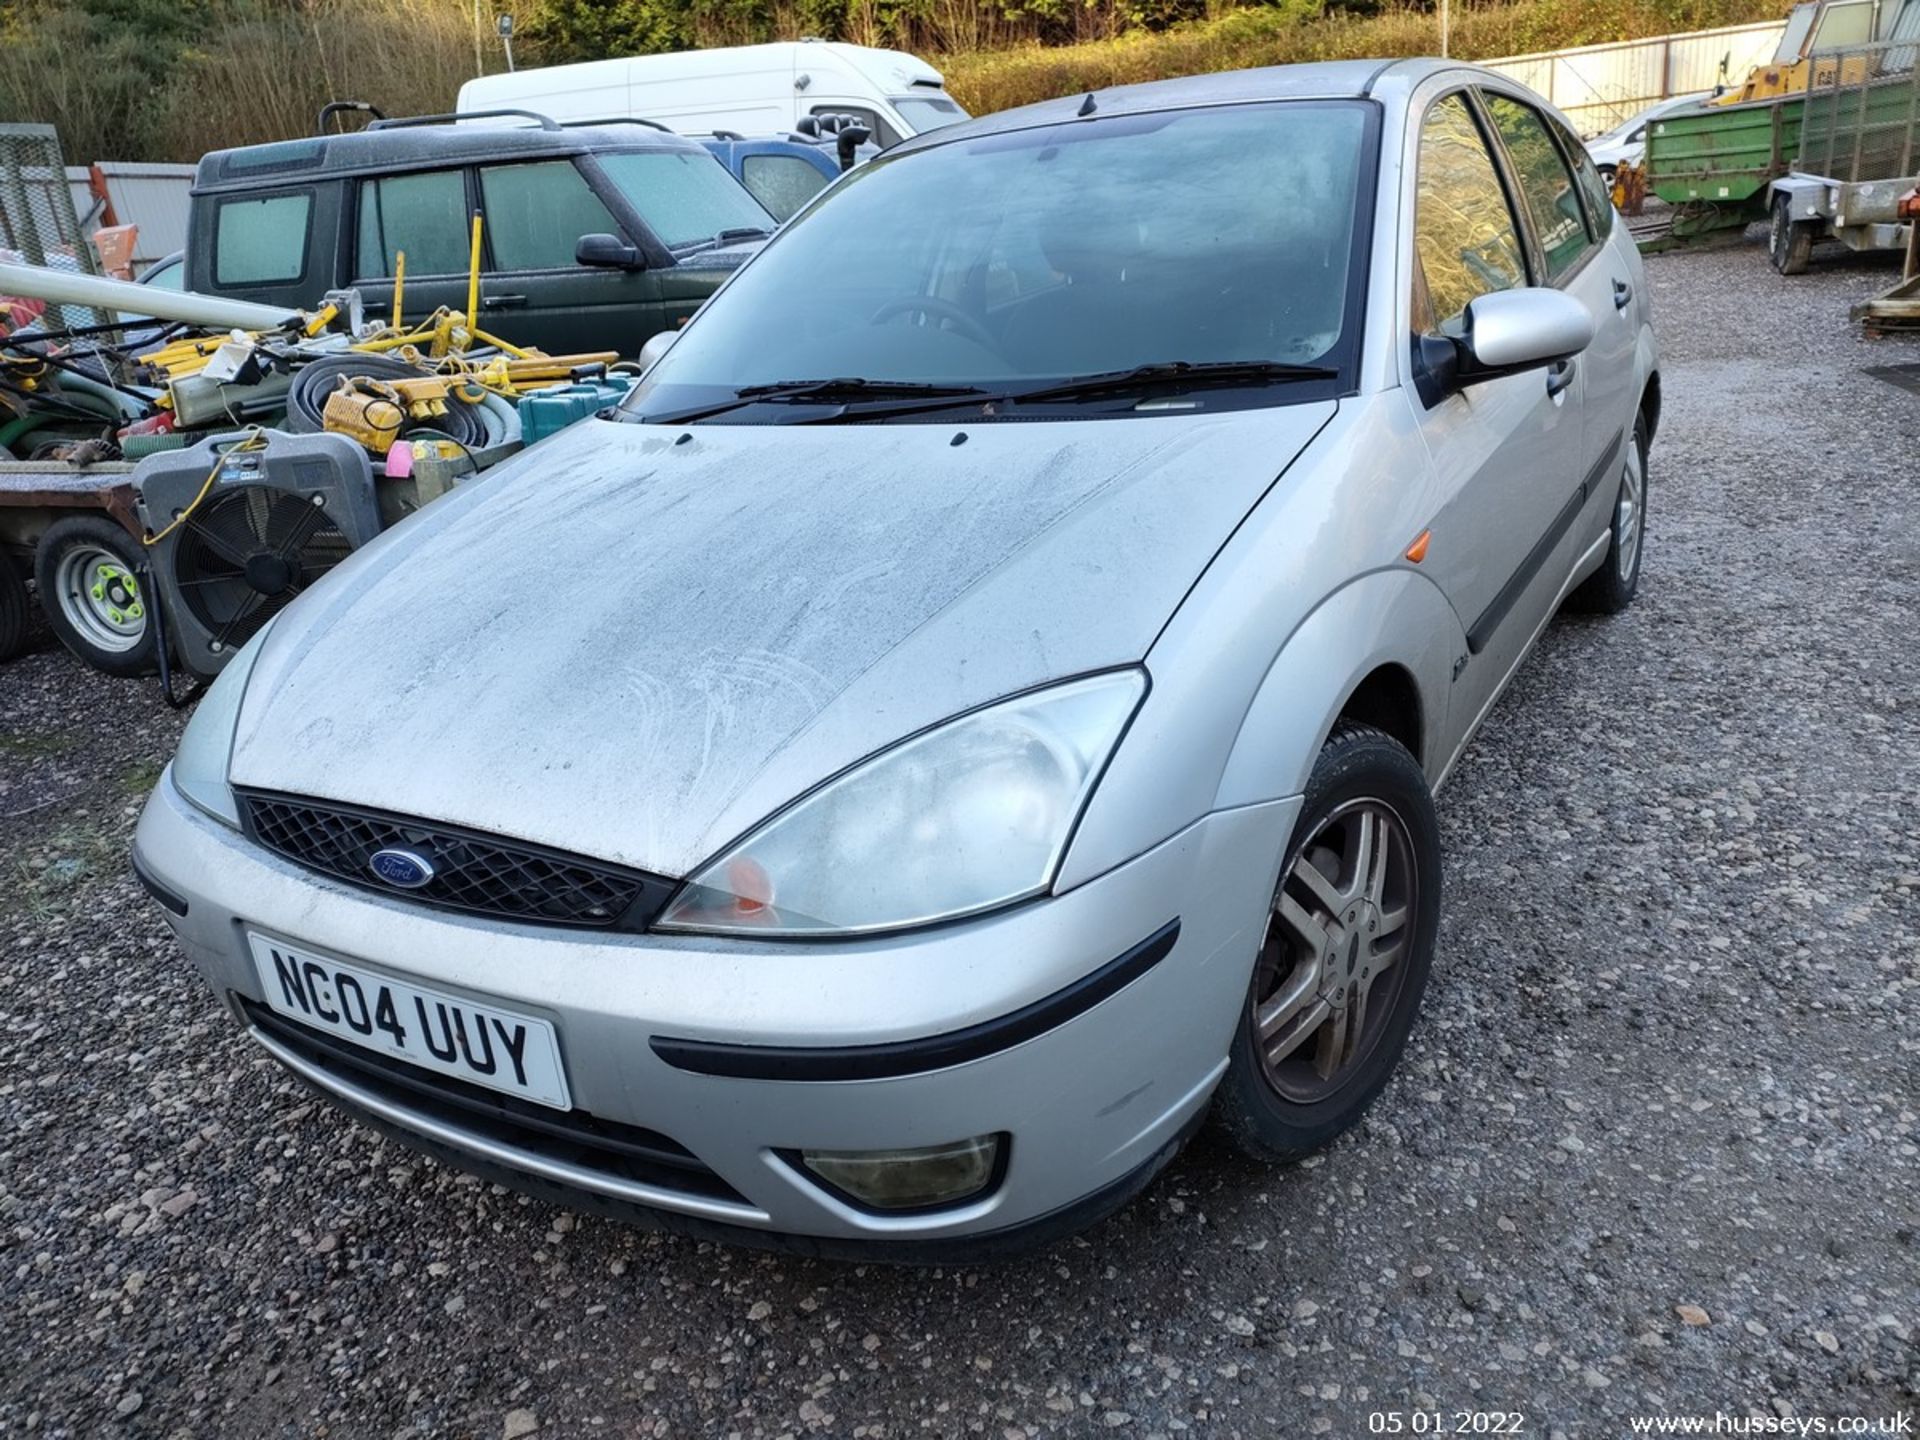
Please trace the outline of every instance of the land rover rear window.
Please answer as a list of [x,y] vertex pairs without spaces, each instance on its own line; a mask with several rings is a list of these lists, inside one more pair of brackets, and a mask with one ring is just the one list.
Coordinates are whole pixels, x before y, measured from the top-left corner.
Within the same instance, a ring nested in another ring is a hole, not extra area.
[[222,287],[294,282],[303,278],[312,197],[309,191],[257,199],[230,199],[219,202],[215,231],[214,279]]

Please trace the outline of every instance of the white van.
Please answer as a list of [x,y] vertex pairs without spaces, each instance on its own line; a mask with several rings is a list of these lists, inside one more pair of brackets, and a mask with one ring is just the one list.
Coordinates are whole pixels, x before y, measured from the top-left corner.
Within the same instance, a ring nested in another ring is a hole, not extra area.
[[852,114],[870,126],[875,141],[885,147],[912,135],[966,119],[967,113],[945,93],[941,73],[911,54],[834,42],[808,40],[610,59],[490,75],[467,81],[458,92],[457,109],[461,114],[502,109],[530,110],[566,122],[635,118],[655,121],[690,137],[726,132],[753,137],[790,132],[805,115]]

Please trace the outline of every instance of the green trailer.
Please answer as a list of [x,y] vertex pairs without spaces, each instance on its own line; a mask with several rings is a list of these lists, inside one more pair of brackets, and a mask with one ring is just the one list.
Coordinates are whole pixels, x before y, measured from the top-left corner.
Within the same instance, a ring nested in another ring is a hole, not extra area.
[[1770,183],[1788,172],[1804,119],[1805,93],[1728,104],[1702,103],[1667,115],[1650,127],[1646,153],[1648,190],[1675,208],[1672,235],[1682,238],[1745,225],[1766,217]]
[[[1920,0],[1911,0],[1896,13],[1880,12],[1885,39],[1816,50],[1766,76],[1789,92],[1727,104],[1706,103],[1665,115],[1649,129],[1646,157],[1648,190],[1673,207],[1672,235],[1679,240],[1768,220],[1772,261],[1783,274],[1803,270],[1815,240],[1836,239],[1855,249],[1899,248],[1905,244],[1905,227],[1897,213],[1898,198],[1920,180]],[[1850,18],[1836,7],[1823,13],[1830,18]],[[1815,37],[1833,28],[1823,21]]]

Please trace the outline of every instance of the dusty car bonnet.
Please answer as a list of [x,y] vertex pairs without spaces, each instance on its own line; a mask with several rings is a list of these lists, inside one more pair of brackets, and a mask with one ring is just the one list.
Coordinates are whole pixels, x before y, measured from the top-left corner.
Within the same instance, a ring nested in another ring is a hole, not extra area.
[[823,778],[921,728],[994,698],[1057,678],[1139,660],[1231,530],[1334,412],[1333,401],[1222,414],[972,426],[903,425],[664,428],[593,421],[577,424],[379,538],[281,616],[256,666],[236,732],[233,782],[462,824],[677,876]]

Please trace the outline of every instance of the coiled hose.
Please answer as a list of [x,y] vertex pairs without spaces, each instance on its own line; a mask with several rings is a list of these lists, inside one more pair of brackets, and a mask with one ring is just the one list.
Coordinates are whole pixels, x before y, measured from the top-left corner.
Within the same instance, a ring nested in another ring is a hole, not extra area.
[[[348,354],[314,359],[295,372],[287,398],[287,429],[294,433],[318,433],[324,429],[323,412],[328,396],[338,389],[342,378],[363,378],[384,381],[421,379],[430,372],[400,360],[378,354]],[[471,450],[487,445],[489,428],[480,407],[450,398],[445,415],[409,422],[403,428],[403,435],[438,434],[453,440]]]

